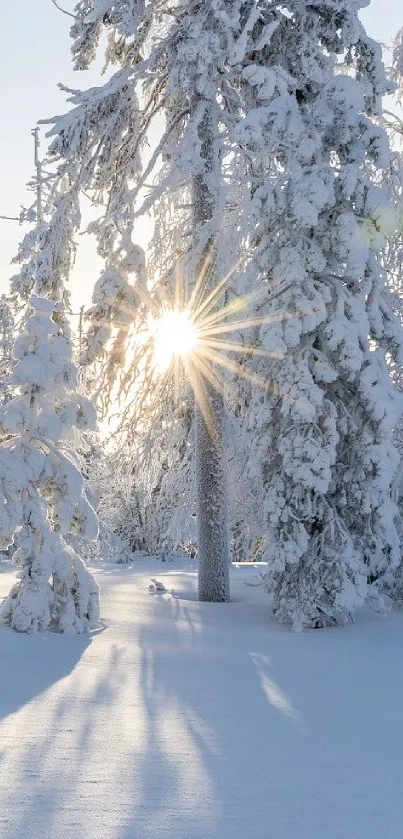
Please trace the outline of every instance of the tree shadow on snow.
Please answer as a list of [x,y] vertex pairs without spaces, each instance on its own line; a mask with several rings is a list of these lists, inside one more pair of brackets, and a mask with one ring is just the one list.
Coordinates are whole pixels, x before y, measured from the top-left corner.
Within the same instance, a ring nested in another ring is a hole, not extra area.
[[[156,598],[155,621],[144,625],[140,632],[142,701],[148,728],[146,740],[147,746],[133,764],[133,786],[142,793],[132,814],[119,833],[119,839],[149,839],[160,834],[201,839],[240,839],[250,835],[251,812],[261,832],[253,833],[253,839],[267,839],[267,829],[272,813],[267,793],[268,776],[273,772],[272,755],[275,742],[277,752],[284,755],[285,764],[291,763],[290,745],[302,737],[302,725],[298,710],[273,676],[273,666],[265,648],[256,649],[256,632],[250,633],[244,621],[238,626],[237,609],[244,604],[195,604],[190,590],[174,596],[170,594]],[[265,642],[265,633],[260,633],[260,640]]]
[[[355,723],[362,713],[362,693],[382,708],[387,695],[397,753],[401,755],[401,744],[396,735],[400,715],[403,676],[396,670],[394,690],[390,689],[389,665],[383,677],[378,667],[374,678],[363,657],[371,662],[377,645],[360,632],[293,634],[269,623],[266,600],[239,587],[235,602],[220,605],[192,603],[190,581],[184,581],[185,591],[154,596],[138,589],[139,619],[111,620],[101,644],[89,649],[79,667],[75,668],[90,639],[46,635],[19,636],[6,630],[0,631],[0,656],[7,670],[2,671],[0,712],[7,715],[71,672],[71,677],[41,704],[37,720],[35,703],[25,709],[28,737],[15,737],[11,722],[1,770],[9,783],[1,799],[7,824],[0,815],[0,828],[9,839],[36,839],[40,836],[130,839],[268,839],[292,835],[307,839],[313,836],[381,835],[365,794],[369,775],[359,773],[359,766],[371,765],[375,718],[370,706],[371,738]],[[338,818],[344,820],[337,835],[326,830],[334,810],[335,798],[348,803]],[[392,747],[382,737],[375,756],[383,774],[388,771],[382,752]],[[398,772],[393,782],[394,759],[388,776],[389,804],[394,801]],[[377,656],[382,663],[391,644],[380,638]],[[351,715],[347,720],[343,704],[347,696]],[[14,657],[19,663],[19,677],[11,664]],[[400,631],[395,633],[400,655]],[[346,663],[346,644],[351,652]],[[363,831],[356,833],[364,818]],[[360,793],[349,797],[352,788]]]
[[[117,711],[120,689],[125,682],[126,662],[122,661],[123,650],[115,645],[111,645],[101,667],[97,658],[91,659],[91,650],[79,667],[74,667],[91,642],[91,637],[51,636],[50,634],[27,638],[41,642],[41,650],[54,677],[52,684],[66,676],[71,676],[56,694],[41,704],[36,727],[32,721],[36,709],[32,707],[27,722],[27,737],[17,728],[18,736],[9,738],[3,755],[0,748],[0,769],[11,783],[0,786],[0,836],[7,835],[7,839],[36,839],[40,836],[70,839],[77,839],[83,835],[93,837],[92,828],[98,815],[102,818],[104,801],[97,798],[97,791],[107,795],[112,786],[114,759],[119,766],[121,757],[127,753],[126,744],[122,742],[120,717]],[[111,744],[110,761],[101,760],[105,742]],[[63,656],[65,666],[56,669],[55,656]],[[38,693],[46,687],[46,678],[35,683]],[[90,798],[95,790],[95,799]],[[13,807],[16,799],[19,806]]]
[[[142,705],[147,723],[147,747],[134,757],[132,784],[139,794],[131,816],[123,823],[117,839],[149,839],[161,835],[186,839],[256,839],[289,835],[302,837],[352,835],[364,825],[362,835],[377,837],[384,810],[372,806],[383,775],[387,773],[389,828],[393,822],[397,783],[393,771],[400,745],[385,741],[383,724],[373,728],[374,712],[369,710],[366,726],[356,725],[362,714],[362,685],[376,708],[388,703],[393,732],[397,731],[403,684],[402,673],[393,671],[394,686],[391,690],[390,664],[385,663],[385,637],[389,638],[387,624],[373,624],[378,648],[376,670],[370,669],[375,646],[353,626],[342,631],[295,634],[269,621],[266,602],[250,602],[250,593],[238,590],[239,598],[229,604],[192,604],[192,591],[185,591],[156,598],[155,620],[142,625],[140,632]],[[329,833],[327,828],[334,814],[335,797],[346,803],[339,816],[339,831]]]
[[91,642],[91,635],[73,636],[55,634],[48,632],[29,635],[16,632],[6,627],[0,627],[1,688],[0,693],[0,720],[15,712],[67,676],[74,670],[86,649]]

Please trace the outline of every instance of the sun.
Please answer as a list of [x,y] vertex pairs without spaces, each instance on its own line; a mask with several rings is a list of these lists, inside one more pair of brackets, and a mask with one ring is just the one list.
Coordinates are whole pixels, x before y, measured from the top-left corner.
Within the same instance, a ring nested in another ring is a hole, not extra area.
[[154,365],[156,369],[162,372],[167,370],[175,359],[183,359],[195,350],[198,339],[198,330],[190,310],[186,309],[167,309],[157,319],[153,318],[150,323],[150,331],[153,337],[154,351]]

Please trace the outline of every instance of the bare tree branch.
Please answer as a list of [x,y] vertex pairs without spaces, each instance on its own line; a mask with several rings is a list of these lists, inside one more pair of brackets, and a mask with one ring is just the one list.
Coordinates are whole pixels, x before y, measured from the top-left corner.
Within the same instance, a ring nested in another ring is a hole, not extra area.
[[72,18],[73,18],[75,21],[76,17],[74,14],[63,8],[58,4],[57,0],[51,0],[52,3],[59,11]]

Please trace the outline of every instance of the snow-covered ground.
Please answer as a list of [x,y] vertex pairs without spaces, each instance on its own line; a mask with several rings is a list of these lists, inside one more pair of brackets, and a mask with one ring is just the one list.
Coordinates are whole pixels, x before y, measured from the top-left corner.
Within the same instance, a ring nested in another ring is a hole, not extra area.
[[[7,629],[0,629],[0,839],[400,839],[403,835],[403,615],[396,614],[383,618],[362,613],[354,627],[294,634],[269,620],[267,599],[261,587],[245,586],[245,579],[256,580],[256,569],[233,569],[231,605],[199,604],[196,599],[196,576],[193,563],[172,566],[142,559],[134,568],[109,566],[97,571],[102,593],[103,626],[88,639],[47,634],[33,636],[19,635]],[[149,577],[155,575],[165,583],[167,593],[148,593]],[[0,573],[0,597],[8,592],[12,576],[8,569]]]

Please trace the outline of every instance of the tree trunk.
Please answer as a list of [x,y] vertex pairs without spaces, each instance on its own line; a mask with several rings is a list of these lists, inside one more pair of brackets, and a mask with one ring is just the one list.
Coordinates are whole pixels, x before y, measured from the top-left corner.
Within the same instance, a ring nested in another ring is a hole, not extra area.
[[[227,496],[224,436],[225,411],[223,396],[204,378],[204,408],[197,404],[195,410],[196,461],[196,502],[199,569],[199,600],[212,602],[227,602],[230,598],[229,573],[229,548],[227,514]],[[199,125],[199,136],[201,144],[201,157],[204,164],[204,172],[193,177],[193,220],[195,245],[199,242],[202,229],[213,218],[215,201],[212,186],[217,169],[214,146],[214,134],[209,103],[205,102],[204,115]],[[214,263],[211,252],[214,247],[214,234],[212,233],[206,244],[200,259],[199,271],[205,271],[207,262],[211,265],[205,287],[205,294],[212,290],[214,281],[213,271]],[[200,107],[202,103],[198,100],[194,105]]]
[[229,555],[227,511],[225,456],[223,438],[223,419],[224,409],[222,396],[210,385],[206,384],[206,397],[209,413],[206,418],[197,404],[195,411],[196,460],[197,533],[199,565],[199,599],[203,601],[216,602],[226,602],[230,599],[229,580]]

